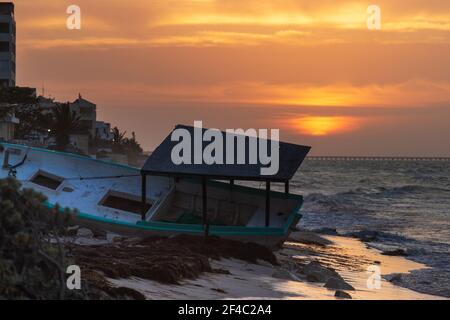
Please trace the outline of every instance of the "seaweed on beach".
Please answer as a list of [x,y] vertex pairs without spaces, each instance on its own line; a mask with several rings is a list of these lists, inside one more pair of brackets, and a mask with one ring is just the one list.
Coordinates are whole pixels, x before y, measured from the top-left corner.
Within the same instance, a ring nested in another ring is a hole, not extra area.
[[92,272],[100,272],[109,278],[116,279],[135,277],[152,280],[164,283],[177,284],[183,279],[194,279],[204,272],[217,273],[227,273],[227,270],[219,270],[212,268],[209,259],[233,258],[249,262],[256,263],[258,259],[268,261],[274,265],[278,264],[275,256],[268,248],[252,243],[243,243],[231,240],[221,239],[211,236],[206,238],[184,235],[169,238],[155,238],[137,239],[133,241],[124,241],[110,245],[92,246],[73,246],[72,251],[78,263],[83,269]]

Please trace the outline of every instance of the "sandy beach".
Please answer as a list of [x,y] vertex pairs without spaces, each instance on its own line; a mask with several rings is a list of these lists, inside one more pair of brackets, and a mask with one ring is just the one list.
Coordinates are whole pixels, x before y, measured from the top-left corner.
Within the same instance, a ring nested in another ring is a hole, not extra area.
[[[393,275],[408,273],[413,270],[427,268],[424,265],[410,261],[402,257],[384,255],[377,249],[369,248],[362,242],[356,239],[337,236],[320,236],[310,232],[296,232],[275,255],[279,265],[277,266],[262,260],[252,263],[233,258],[209,259],[212,269],[226,271],[218,273],[203,272],[196,277],[180,280],[176,285],[137,277],[106,279],[113,286],[132,289],[144,295],[146,299],[293,299],[340,299],[335,296],[337,290],[324,287],[324,283],[318,279],[314,279],[302,272],[310,262],[315,261],[319,267],[335,270],[354,290],[342,290],[350,295],[352,299],[374,300],[389,299],[401,300],[406,299],[445,299],[441,297],[418,293],[394,284],[388,281]],[[367,282],[372,273],[367,270],[371,266],[379,267],[381,274],[381,280],[379,288],[368,288]],[[77,238],[76,242],[85,245],[111,245],[105,240]],[[113,243],[124,241],[116,238]],[[113,235],[108,235],[107,239],[114,239]]]

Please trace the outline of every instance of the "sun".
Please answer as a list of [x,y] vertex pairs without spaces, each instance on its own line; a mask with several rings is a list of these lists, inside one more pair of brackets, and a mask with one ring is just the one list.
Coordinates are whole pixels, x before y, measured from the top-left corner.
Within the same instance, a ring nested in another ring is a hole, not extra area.
[[291,127],[303,134],[314,136],[325,136],[340,133],[352,131],[358,128],[359,123],[357,119],[353,117],[335,116],[304,116],[288,120]]

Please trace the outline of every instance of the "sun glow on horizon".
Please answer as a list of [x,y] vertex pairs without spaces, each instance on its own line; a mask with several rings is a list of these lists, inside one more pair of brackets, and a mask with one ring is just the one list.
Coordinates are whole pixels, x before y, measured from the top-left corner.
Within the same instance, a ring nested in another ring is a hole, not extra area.
[[295,118],[288,121],[290,126],[290,127],[303,134],[313,136],[324,136],[346,132],[353,131],[359,127],[359,121],[355,117],[333,116],[302,116],[304,117]]

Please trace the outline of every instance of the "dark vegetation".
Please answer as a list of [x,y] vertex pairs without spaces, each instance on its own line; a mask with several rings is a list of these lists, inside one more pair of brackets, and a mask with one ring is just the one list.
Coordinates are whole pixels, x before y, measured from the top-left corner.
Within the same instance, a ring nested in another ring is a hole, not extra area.
[[137,141],[135,132],[132,131],[131,138],[126,138],[126,131],[120,131],[120,129],[115,126],[112,130],[113,137],[112,146],[111,145],[113,153],[125,154],[130,158],[130,162],[134,162],[136,157],[137,157],[143,153],[143,149]]
[[34,89],[30,88],[14,87],[9,88],[0,88],[0,103],[7,104],[33,104],[37,102],[37,100],[34,96]]
[[69,297],[77,298],[74,293],[70,294],[66,291],[65,266],[69,261],[65,254],[61,243],[52,244],[51,239],[64,232],[64,226],[67,222],[62,219],[69,216],[57,214],[58,208],[50,210],[43,206],[44,197],[30,189],[19,190],[20,184],[11,178],[6,180],[0,180],[0,298],[17,299],[61,299]]
[[20,123],[16,126],[15,135],[17,139],[26,139],[31,134],[37,132],[41,133],[48,129],[45,126],[47,117],[42,113],[42,109],[38,105],[38,101],[34,93],[34,89],[30,88],[16,87],[10,88],[0,88],[0,120],[9,114],[14,113],[16,117],[20,119]]
[[55,138],[56,145],[56,149],[60,151],[65,151],[70,142],[70,135],[76,133],[80,128],[80,118],[75,111],[71,111],[68,103],[63,104],[58,104],[52,111],[52,116],[49,120],[48,127],[50,130],[50,135]]

